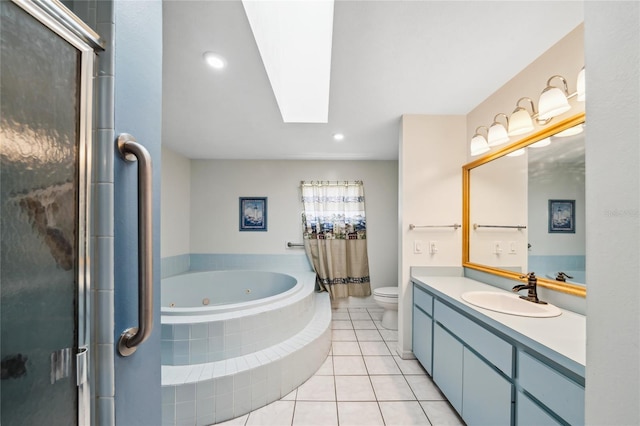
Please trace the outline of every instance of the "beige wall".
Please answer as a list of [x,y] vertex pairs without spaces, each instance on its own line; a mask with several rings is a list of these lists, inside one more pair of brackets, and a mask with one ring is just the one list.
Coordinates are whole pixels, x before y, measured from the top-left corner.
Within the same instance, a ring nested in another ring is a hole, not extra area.
[[[301,205],[299,187],[300,180],[364,180],[368,232],[368,250],[372,288],[397,285],[398,257],[397,250],[398,161],[293,161],[191,160],[163,147],[162,176],[162,257],[191,253],[282,254],[303,254],[302,248],[286,248],[286,242],[301,243]],[[242,196],[268,196],[268,232],[238,232],[238,199]]]
[[[527,182],[527,155],[513,157],[504,157],[486,164],[471,171],[470,206],[470,224],[493,225],[527,225]],[[476,230],[470,228],[470,262],[498,267],[527,273],[527,257],[528,229],[518,230],[514,229],[486,228],[480,228]],[[501,252],[496,253],[496,245],[500,246]],[[513,244],[514,252],[510,251]]]
[[640,425],[640,288],[640,114],[640,4],[636,1],[619,2],[599,1],[586,1],[585,6],[585,55],[587,66],[587,116],[588,130],[586,134],[587,274],[588,278],[587,317],[586,422],[590,425]]
[[165,147],[162,147],[161,224],[161,258],[190,253],[190,181],[191,177],[190,160]]
[[[418,255],[413,254],[413,242],[418,234],[414,231],[408,231],[408,224],[418,222],[449,223],[453,220],[460,222],[462,214],[462,189],[461,166],[473,159],[469,154],[469,142],[477,126],[484,125],[488,127],[496,114],[501,112],[510,115],[519,98],[528,96],[536,103],[550,76],[558,74],[567,78],[570,93],[575,92],[577,75],[584,65],[584,25],[580,25],[474,109],[466,116],[449,117],[404,115],[401,129],[399,159],[400,179],[399,183],[400,215],[399,239],[401,248],[399,266],[401,288],[399,302],[399,331],[398,352],[404,356],[411,356],[411,294],[409,280],[411,266],[461,266],[461,230],[450,234],[439,234],[438,238],[446,242],[435,257],[428,254]],[[569,101],[574,107],[563,115],[553,119],[552,123],[583,111],[585,104],[574,100]],[[556,295],[543,292],[544,297],[555,303]],[[421,234],[420,238],[427,241],[435,236]],[[523,201],[523,214],[526,219],[526,202]]]
[[[503,113],[509,116],[514,110],[519,99],[523,97],[530,97],[536,106],[540,94],[546,86],[547,79],[554,75],[561,75],[567,80],[569,93],[575,92],[578,73],[585,64],[584,59],[584,25],[580,25],[566,36],[470,112],[467,116],[467,160],[471,161],[468,148],[468,143],[478,126],[490,127],[496,114]],[[570,111],[553,119],[550,124],[558,122],[562,119],[578,113],[584,111],[584,102],[576,102],[574,98],[569,101],[573,107]],[[560,80],[554,79],[552,84],[557,84]],[[517,141],[519,137],[514,137],[511,142]],[[500,120],[504,124],[504,116]]]
[[[398,230],[400,250],[399,288],[399,309],[398,352],[404,356],[411,356],[411,336],[412,294],[410,282],[410,266],[461,266],[461,229],[446,228],[409,230],[409,225],[444,225],[462,222],[462,190],[461,167],[465,160],[465,151],[463,143],[466,128],[464,116],[448,116],[404,115],[402,119],[400,140],[399,163],[400,176],[399,185],[399,223]],[[415,240],[423,241],[423,254],[414,253]],[[429,253],[429,241],[437,241],[438,252],[434,254]]]

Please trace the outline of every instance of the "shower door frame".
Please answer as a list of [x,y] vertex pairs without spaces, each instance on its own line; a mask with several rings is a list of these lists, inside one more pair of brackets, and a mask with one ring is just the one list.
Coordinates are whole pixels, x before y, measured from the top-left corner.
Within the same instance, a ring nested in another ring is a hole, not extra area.
[[73,372],[76,377],[77,393],[77,424],[81,426],[92,424],[92,403],[93,385],[90,379],[91,361],[94,357],[90,351],[91,343],[91,319],[92,313],[91,290],[91,239],[92,193],[91,189],[94,104],[94,73],[96,58],[96,50],[103,50],[103,42],[98,35],[57,0],[11,0],[17,5],[39,22],[75,48],[79,53],[80,65],[79,69],[78,154],[78,209],[77,240],[78,253],[77,272],[77,353],[72,355]]

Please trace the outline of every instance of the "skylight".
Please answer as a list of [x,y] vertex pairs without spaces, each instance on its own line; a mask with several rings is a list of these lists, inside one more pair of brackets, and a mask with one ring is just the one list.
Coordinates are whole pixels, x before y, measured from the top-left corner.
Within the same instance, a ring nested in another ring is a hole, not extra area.
[[328,116],[334,0],[243,0],[243,5],[251,27],[284,122],[289,123],[328,123]]

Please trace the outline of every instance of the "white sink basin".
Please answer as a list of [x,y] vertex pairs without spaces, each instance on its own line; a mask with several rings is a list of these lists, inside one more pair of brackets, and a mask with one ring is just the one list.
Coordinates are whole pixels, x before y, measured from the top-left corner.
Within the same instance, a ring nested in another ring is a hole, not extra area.
[[517,294],[502,293],[487,291],[472,291],[462,294],[462,299],[471,304],[479,307],[494,311],[512,315],[531,317],[553,317],[561,315],[562,311],[558,307],[548,304],[538,304],[521,299]]

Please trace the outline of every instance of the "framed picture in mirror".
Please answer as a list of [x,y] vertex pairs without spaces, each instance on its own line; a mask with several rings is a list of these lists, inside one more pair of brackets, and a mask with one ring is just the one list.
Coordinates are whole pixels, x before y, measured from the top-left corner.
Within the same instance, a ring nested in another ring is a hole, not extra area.
[[548,233],[575,233],[575,200],[549,200],[548,207]]

